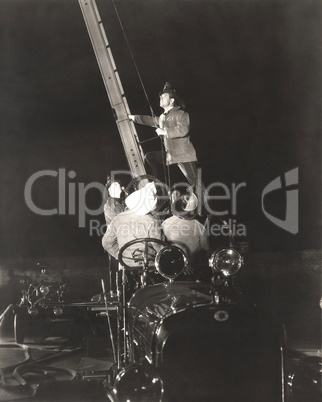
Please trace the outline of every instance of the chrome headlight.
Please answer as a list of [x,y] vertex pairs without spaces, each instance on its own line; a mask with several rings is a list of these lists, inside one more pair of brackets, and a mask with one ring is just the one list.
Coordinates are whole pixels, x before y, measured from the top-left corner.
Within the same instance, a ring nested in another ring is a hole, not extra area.
[[155,265],[157,270],[163,277],[171,280],[175,278],[181,274],[187,266],[188,262],[185,254],[179,247],[173,246],[166,246],[159,251],[156,256],[155,261]]
[[139,365],[133,364],[124,369],[117,375],[113,389],[113,394],[115,397],[117,402],[162,402],[164,391],[163,381],[155,368],[149,365]]
[[322,393],[322,362],[321,357],[315,356],[311,356],[309,357],[305,357],[297,363],[293,369],[289,374],[288,379],[288,384],[290,396],[292,401],[297,402],[308,400],[314,402],[321,401]]
[[39,313],[39,309],[36,307],[31,307],[28,309],[28,313],[29,315],[34,317],[38,315]]
[[243,258],[238,251],[232,248],[224,248],[215,251],[211,256],[209,260],[209,264],[212,269],[215,273],[221,273],[225,277],[230,277],[235,275],[239,271],[243,264]]
[[41,294],[45,296],[49,294],[50,291],[50,287],[45,285],[41,285],[39,289],[39,290],[41,293]]
[[60,306],[54,306],[53,309],[53,313],[57,316],[61,316],[64,312],[63,308]]

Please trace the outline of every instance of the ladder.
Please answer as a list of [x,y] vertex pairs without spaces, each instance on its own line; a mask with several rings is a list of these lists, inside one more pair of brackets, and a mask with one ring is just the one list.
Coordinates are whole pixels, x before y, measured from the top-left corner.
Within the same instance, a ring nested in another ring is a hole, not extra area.
[[114,60],[100,16],[95,0],[78,0],[92,44],[101,73],[103,80],[116,122],[121,138],[131,173],[133,177],[146,174],[144,163],[144,156],[142,148],[139,142],[137,133],[133,122],[128,119],[130,112],[129,108],[120,79]]

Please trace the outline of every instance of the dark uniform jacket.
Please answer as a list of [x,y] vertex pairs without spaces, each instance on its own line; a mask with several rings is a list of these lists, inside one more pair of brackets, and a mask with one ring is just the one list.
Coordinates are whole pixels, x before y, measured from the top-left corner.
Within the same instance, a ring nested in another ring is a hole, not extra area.
[[[167,133],[167,137],[164,136],[164,143],[167,155],[166,160],[167,165],[178,163],[190,162],[197,161],[196,152],[192,143],[191,143],[189,134],[190,124],[189,114],[178,107],[174,107],[167,113],[164,121],[163,128]],[[154,127],[159,127],[159,118],[149,116],[135,115],[133,120],[137,123]]]

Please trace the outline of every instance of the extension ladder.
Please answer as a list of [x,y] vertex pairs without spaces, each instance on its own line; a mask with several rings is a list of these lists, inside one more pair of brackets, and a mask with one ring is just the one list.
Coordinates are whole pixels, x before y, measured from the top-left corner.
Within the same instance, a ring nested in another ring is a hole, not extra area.
[[120,135],[125,152],[129,167],[133,177],[146,174],[144,163],[144,156],[142,148],[139,142],[137,133],[133,122],[128,119],[130,112],[127,101],[108,41],[95,0],[79,0],[80,7],[84,18],[104,83]]

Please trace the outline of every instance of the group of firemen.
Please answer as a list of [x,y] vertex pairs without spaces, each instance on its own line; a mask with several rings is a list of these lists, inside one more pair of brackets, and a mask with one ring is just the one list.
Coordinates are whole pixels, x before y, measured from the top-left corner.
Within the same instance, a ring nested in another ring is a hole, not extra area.
[[[151,170],[153,175],[157,177],[159,173],[158,165],[178,165],[188,182],[190,187],[183,194],[176,190],[168,193],[168,207],[160,212],[158,199],[159,195],[155,183],[151,181],[125,197],[120,182],[108,179],[106,186],[108,191],[108,197],[104,207],[104,211],[107,228],[102,240],[102,245],[112,258],[117,259],[119,251],[129,241],[142,238],[152,238],[162,240],[179,247],[184,251],[191,266],[199,263],[207,254],[209,247],[207,232],[204,225],[198,217],[198,210],[200,215],[199,201],[193,190],[197,185],[197,160],[196,153],[189,136],[190,124],[189,115],[185,110],[185,104],[168,82],[159,94],[160,106],[164,111],[159,117],[155,116],[129,115],[129,119],[136,123],[148,125],[156,128],[157,135],[162,136],[164,143],[164,152],[158,151],[146,153],[145,159]],[[125,250],[125,256],[135,264],[134,254],[136,245]],[[162,246],[155,243],[156,252]]]

